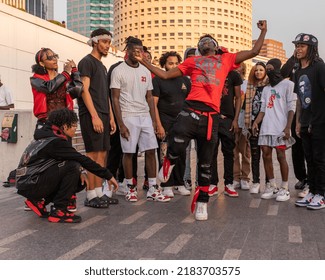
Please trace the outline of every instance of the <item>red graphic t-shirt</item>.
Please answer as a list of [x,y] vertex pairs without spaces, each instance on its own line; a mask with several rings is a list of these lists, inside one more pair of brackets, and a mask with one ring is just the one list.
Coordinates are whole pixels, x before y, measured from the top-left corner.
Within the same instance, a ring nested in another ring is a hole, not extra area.
[[238,67],[240,65],[235,64],[236,54],[232,53],[225,53],[221,55],[207,56],[196,56],[188,58],[181,64],[177,66],[185,76],[190,76],[192,84],[190,93],[186,99],[187,100],[199,101],[204,103],[215,111],[220,112],[220,102],[225,81],[227,76],[230,71]]

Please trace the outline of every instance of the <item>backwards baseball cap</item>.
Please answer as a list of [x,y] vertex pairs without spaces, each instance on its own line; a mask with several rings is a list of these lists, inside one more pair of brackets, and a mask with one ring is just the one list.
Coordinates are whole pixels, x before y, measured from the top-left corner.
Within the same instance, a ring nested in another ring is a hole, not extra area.
[[299,43],[304,44],[311,45],[317,47],[318,47],[318,39],[314,36],[310,34],[301,33],[297,35],[294,41],[292,41],[292,43],[297,44]]

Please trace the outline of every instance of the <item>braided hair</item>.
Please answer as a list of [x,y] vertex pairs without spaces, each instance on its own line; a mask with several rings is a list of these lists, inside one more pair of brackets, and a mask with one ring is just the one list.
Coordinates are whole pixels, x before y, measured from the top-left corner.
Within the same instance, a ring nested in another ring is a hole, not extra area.
[[125,46],[124,50],[132,48],[134,45],[141,46],[143,46],[142,41],[139,39],[135,37],[131,36],[129,36],[125,41],[126,46]]
[[310,63],[311,65],[317,62],[322,61],[324,61],[320,58],[318,50],[318,47],[313,45],[308,45],[307,58],[307,59]]

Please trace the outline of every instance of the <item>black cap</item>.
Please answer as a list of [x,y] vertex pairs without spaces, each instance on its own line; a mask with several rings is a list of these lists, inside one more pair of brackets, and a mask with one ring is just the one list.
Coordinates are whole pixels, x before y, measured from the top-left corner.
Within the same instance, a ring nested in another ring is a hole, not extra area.
[[301,33],[297,35],[294,41],[292,41],[292,43],[297,44],[299,43],[304,44],[311,45],[317,47],[318,47],[318,41],[316,37],[310,34]]

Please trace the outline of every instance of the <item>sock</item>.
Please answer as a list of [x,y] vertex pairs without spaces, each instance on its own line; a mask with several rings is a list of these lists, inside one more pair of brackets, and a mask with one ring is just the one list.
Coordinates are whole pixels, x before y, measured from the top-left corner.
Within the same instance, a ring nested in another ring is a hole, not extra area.
[[94,198],[98,196],[97,195],[95,189],[93,190],[87,190],[86,194],[87,196],[88,201],[89,201]]
[[282,181],[281,189],[282,188],[288,190],[288,181]]
[[269,179],[269,184],[270,182],[271,187],[275,187],[276,189],[276,185],[275,178],[271,179]]
[[133,178],[129,178],[131,179],[124,179],[126,180],[126,184],[129,185],[133,185]]
[[151,187],[157,185],[156,178],[148,178],[148,183],[150,188]]
[[95,190],[97,197],[99,197],[99,198],[103,196],[104,195],[102,189],[102,187],[96,187]]

